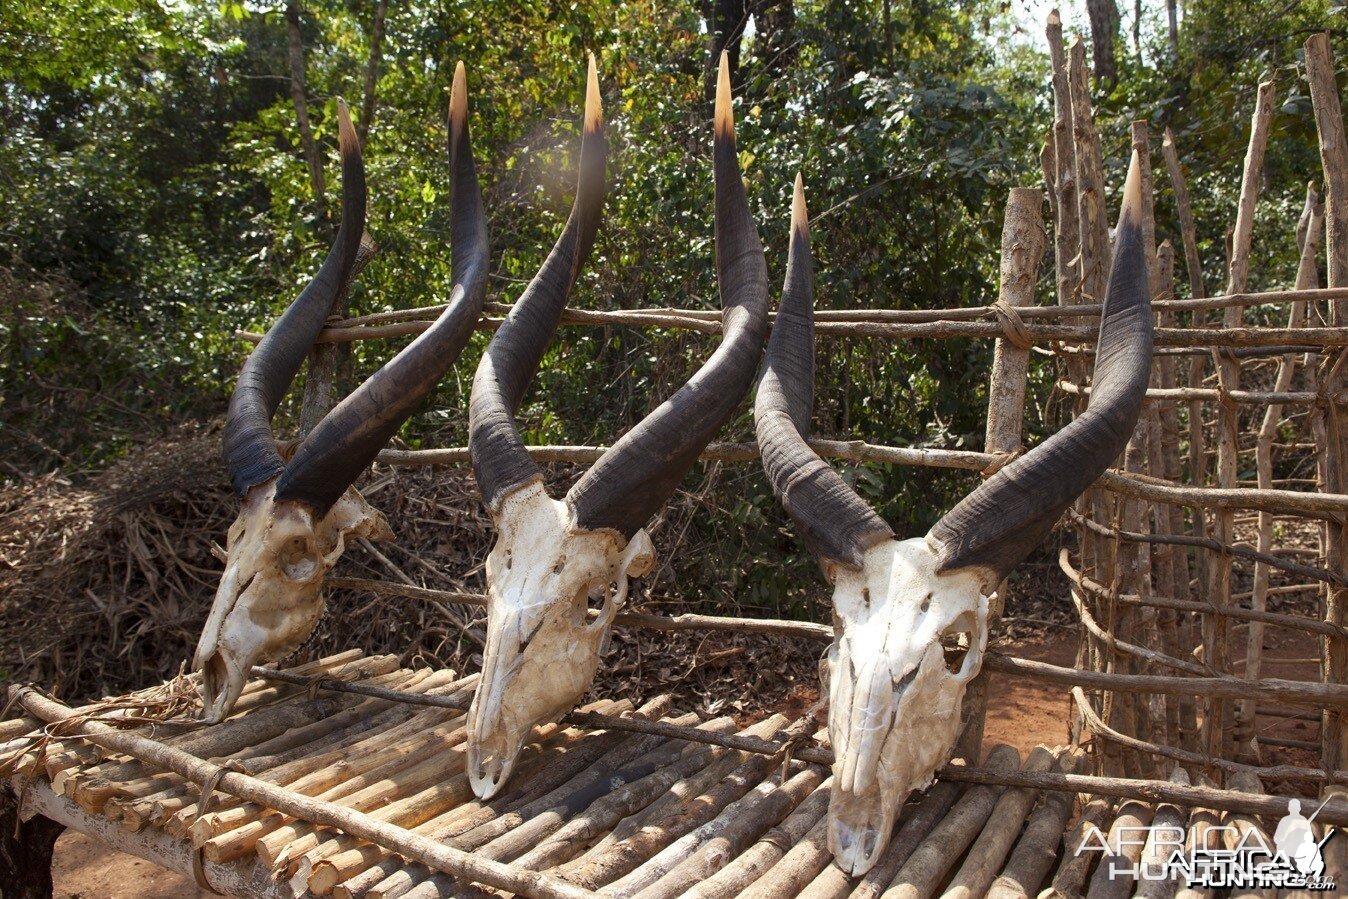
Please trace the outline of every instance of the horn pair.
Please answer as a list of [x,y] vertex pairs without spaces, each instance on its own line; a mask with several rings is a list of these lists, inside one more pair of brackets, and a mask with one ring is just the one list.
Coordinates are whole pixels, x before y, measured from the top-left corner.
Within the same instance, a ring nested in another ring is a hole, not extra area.
[[[1086,411],[1049,439],[1000,469],[946,513],[927,534],[937,550],[937,572],[969,568],[988,572],[985,582],[994,586],[1043,541],[1064,510],[1111,465],[1128,444],[1143,402],[1151,364],[1152,326],[1141,231],[1140,169],[1136,153],[1129,168],[1117,230],[1109,285],[1100,322],[1093,390]],[[895,536],[889,525],[807,444],[814,389],[813,275],[804,194],[798,177],[795,193],[787,275],[756,399],[755,422],[764,467],[777,496],[796,525],[803,543],[826,566],[859,567],[868,549]]]
[[[753,379],[766,330],[767,274],[762,247],[748,207],[736,151],[728,66],[722,57],[715,113],[714,149],[716,270],[723,304],[723,337],[719,348],[690,380],[607,450],[570,490],[566,498],[575,525],[589,531],[612,530],[630,540],[663,505],[704,448],[737,407]],[[594,57],[590,58],[577,196],[563,232],[539,272],[516,303],[484,354],[474,380],[470,408],[470,455],[487,509],[497,515],[504,499],[526,485],[542,481],[541,469],[527,454],[513,416],[558,324],[570,291],[591,250],[600,221],[605,192],[606,141]]]
[[479,317],[485,296],[489,254],[486,220],[469,137],[465,72],[461,61],[455,70],[449,114],[452,203],[451,231],[453,284],[446,309],[430,327],[343,400],[316,425],[287,464],[279,455],[271,425],[274,413],[327,320],[338,295],[351,278],[364,232],[367,197],[361,148],[345,101],[338,102],[339,143],[342,166],[342,214],[337,236],[319,272],[271,328],[245,362],[230,403],[224,434],[224,454],[234,489],[243,497],[253,486],[277,479],[275,500],[304,502],[320,519],[346,491],[461,354]]

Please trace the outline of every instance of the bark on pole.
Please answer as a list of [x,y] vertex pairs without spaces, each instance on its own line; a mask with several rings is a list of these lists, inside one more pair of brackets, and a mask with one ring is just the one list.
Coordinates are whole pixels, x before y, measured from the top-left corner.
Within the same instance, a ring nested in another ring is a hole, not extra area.
[[[1157,410],[1152,445],[1153,457],[1160,462],[1152,465],[1151,475],[1173,483],[1180,483],[1183,476],[1179,455],[1179,424],[1177,403],[1164,400],[1151,406]],[[1156,556],[1162,560],[1156,572],[1156,588],[1163,597],[1188,597],[1189,571],[1187,555],[1183,547],[1171,545]],[[1181,616],[1175,609],[1159,609],[1157,616],[1157,631],[1162,648],[1172,657],[1189,651],[1193,644],[1188,640],[1189,616]],[[1165,708],[1164,729],[1170,742],[1180,744],[1196,728],[1196,717],[1191,698],[1162,699]],[[1160,281],[1152,287],[1155,295],[1170,295],[1174,284],[1174,248],[1168,239],[1157,248],[1157,265]],[[1183,511],[1177,507],[1160,505],[1153,508],[1156,534],[1175,535],[1186,533]],[[1174,357],[1162,356],[1155,361],[1158,383],[1163,391],[1177,388],[1176,363]],[[1157,313],[1159,324],[1166,326],[1173,323],[1175,313],[1163,310]]]
[[1082,279],[1081,289],[1088,302],[1103,302],[1109,272],[1110,255],[1103,168],[1099,135],[1094,122],[1089,86],[1090,72],[1085,60],[1085,47],[1079,38],[1071,44],[1068,71],[1073,114],[1072,127],[1074,136]]
[[[1119,548],[1119,555],[1123,565],[1123,585],[1132,587],[1142,600],[1142,608],[1113,605],[1116,618],[1114,625],[1117,635],[1126,640],[1155,645],[1155,612],[1146,605],[1152,594],[1152,566],[1151,546],[1145,541],[1136,541]],[[1156,248],[1148,125],[1145,121],[1134,121],[1131,126],[1132,149],[1139,157],[1141,178],[1143,252],[1150,286],[1154,296],[1160,281]],[[1156,474],[1159,467],[1159,454],[1154,459],[1151,450],[1155,431],[1159,429],[1156,402],[1145,405],[1125,455],[1125,470],[1135,474]],[[1146,503],[1133,500],[1122,503],[1121,518],[1126,530],[1137,533],[1151,533],[1152,526]],[[1140,736],[1148,732],[1149,703],[1145,698],[1124,703],[1132,721],[1128,729]],[[1145,670],[1137,657],[1117,661],[1125,671]],[[1145,756],[1128,756],[1126,770],[1149,764]],[[1156,370],[1153,365],[1152,384],[1158,387]],[[1157,715],[1155,720],[1163,724],[1165,715]]]
[[[984,451],[992,453],[1014,453],[1020,451],[1028,366],[1029,344],[1012,338],[1015,333],[1015,308],[1033,304],[1047,242],[1042,213],[1043,192],[1029,188],[1012,188],[1006,205],[1001,247],[999,304],[1003,304],[1009,336],[996,342],[989,386]],[[964,704],[965,726],[955,754],[975,758],[981,745],[986,713],[988,672],[980,672],[967,690]],[[999,617],[1004,604],[1005,586],[999,585],[991,615]]]
[[[1192,301],[1202,299],[1208,295],[1196,243],[1196,227],[1188,197],[1186,183],[1172,132],[1167,128],[1163,139],[1162,150],[1174,193]],[[1203,407],[1200,401],[1195,400],[1188,403],[1187,418],[1189,483],[1199,485],[1207,483],[1207,457],[1202,415]],[[1210,603],[1213,558],[1204,552],[1195,556],[1195,569],[1198,597],[1203,603]],[[1183,709],[1184,725],[1181,736],[1182,745],[1190,751],[1198,748],[1196,717],[1193,709]],[[1204,381],[1205,357],[1200,355],[1190,359],[1187,374],[1189,387],[1201,387]],[[1208,530],[1205,515],[1200,509],[1192,513],[1191,532],[1196,539],[1208,539]],[[1186,645],[1193,645],[1193,621],[1187,621],[1183,629]],[[1191,324],[1196,327],[1202,326],[1205,316],[1196,310],[1191,313]],[[1186,573],[1183,583],[1187,586],[1189,580]]]
[[[1300,262],[1295,285],[1299,289],[1313,288],[1317,283],[1316,260],[1323,220],[1323,208],[1313,184],[1309,184],[1298,231],[1302,236]],[[1256,464],[1258,487],[1263,488],[1273,487],[1273,446],[1282,418],[1282,405],[1267,405],[1256,440]],[[1237,751],[1258,757],[1252,743],[1258,704],[1245,699],[1238,710],[1236,730]],[[1264,624],[1253,620],[1249,627],[1244,676],[1252,681],[1260,678]],[[1259,561],[1255,567],[1250,609],[1261,612],[1266,609],[1269,586],[1270,566]],[[1296,370],[1298,354],[1288,352],[1278,360],[1274,390],[1290,389]],[[1273,551],[1273,516],[1267,512],[1259,512],[1256,550],[1267,554]],[[1289,327],[1303,327],[1306,320],[1305,302],[1294,303],[1289,313]]]
[[[1228,270],[1227,293],[1243,291],[1247,282],[1254,216],[1263,175],[1263,165],[1275,95],[1273,82],[1259,84],[1244,165]],[[1235,487],[1238,481],[1240,424],[1238,404],[1223,400],[1218,406],[1218,487]],[[1204,661],[1218,671],[1230,670],[1229,648],[1230,628],[1228,619],[1210,615],[1204,622]],[[1227,702],[1215,701],[1209,704],[1205,721],[1206,748],[1213,756],[1225,756],[1230,743],[1228,733],[1232,723]],[[1231,603],[1231,563],[1227,557],[1216,559],[1212,603],[1223,606]],[[1240,363],[1232,354],[1218,352],[1217,364],[1220,388],[1224,393],[1240,388]],[[1234,512],[1224,509],[1216,517],[1216,540],[1225,545],[1233,541]],[[1243,323],[1243,307],[1231,306],[1224,311],[1223,328],[1240,328]]]
[[[1072,110],[1072,142],[1074,146],[1078,217],[1078,251],[1080,271],[1080,295],[1085,302],[1102,303],[1107,285],[1110,252],[1100,140],[1094,123],[1090,92],[1090,73],[1086,60],[1084,43],[1078,37],[1070,46],[1067,70],[1069,94]],[[1102,581],[1113,582],[1115,547],[1110,540],[1096,540],[1092,535],[1083,546],[1083,566],[1089,553],[1091,565],[1086,569]],[[1110,519],[1112,502],[1096,488],[1090,488],[1079,502],[1085,518],[1103,521]],[[1102,670],[1106,667],[1105,651],[1099,642],[1083,634],[1084,651],[1079,654],[1078,665]]]
[[[1080,260],[1081,241],[1072,94],[1060,14],[1056,9],[1050,12],[1046,25],[1046,37],[1051,61],[1054,102],[1054,118],[1051,134],[1053,177],[1050,182],[1054,223],[1054,256],[1058,305],[1066,306],[1078,303],[1082,287]],[[1078,527],[1077,538],[1083,568],[1094,572],[1096,564],[1096,538],[1087,528]],[[1068,374],[1076,383],[1086,383],[1086,360],[1079,356],[1070,356],[1066,363]],[[1080,668],[1091,664],[1091,643],[1083,637],[1079,642],[1076,663]],[[1074,508],[1084,514],[1091,501],[1089,492],[1073,502]],[[1077,415],[1084,409],[1085,397],[1077,397],[1073,406]],[[1073,323],[1086,323],[1088,318],[1072,318]],[[1073,722],[1073,734],[1077,731],[1079,722]]]
[[309,117],[301,31],[299,4],[293,1],[286,4],[285,15],[287,30],[288,59],[290,75],[289,84],[291,95],[295,108],[297,125],[301,146],[309,172],[316,205],[320,219],[327,219],[325,182],[322,156],[315,140]]
[[1055,216],[1054,243],[1058,304],[1066,306],[1075,303],[1080,283],[1079,251],[1080,246],[1075,147],[1073,135],[1073,108],[1061,19],[1057,10],[1053,10],[1047,19],[1046,32],[1052,68],[1052,85],[1054,97],[1054,120],[1052,130],[1054,173],[1053,183]]
[[[1336,79],[1335,64],[1327,33],[1313,35],[1305,44],[1306,71],[1318,133],[1324,174],[1328,287],[1348,286],[1348,145]],[[1318,464],[1322,490],[1341,492],[1345,487],[1344,463],[1348,462],[1347,432],[1334,408],[1318,406],[1312,423],[1319,443]],[[1321,727],[1322,765],[1338,768],[1348,756],[1348,725],[1341,712],[1326,712]],[[1342,684],[1348,675],[1348,647],[1343,639],[1330,639],[1325,646],[1325,681]],[[1327,548],[1325,563],[1341,569],[1348,565],[1348,539],[1342,519],[1330,522],[1325,530]],[[1342,352],[1326,354],[1318,389],[1327,396],[1335,396],[1342,387]],[[1340,586],[1329,590],[1325,600],[1326,620],[1340,626],[1348,613],[1348,592]],[[1327,874],[1343,878],[1348,868],[1347,850],[1342,843],[1326,852]],[[1348,302],[1337,300],[1331,303],[1330,323],[1336,327],[1348,322]],[[1342,795],[1342,788],[1328,787],[1326,791]]]

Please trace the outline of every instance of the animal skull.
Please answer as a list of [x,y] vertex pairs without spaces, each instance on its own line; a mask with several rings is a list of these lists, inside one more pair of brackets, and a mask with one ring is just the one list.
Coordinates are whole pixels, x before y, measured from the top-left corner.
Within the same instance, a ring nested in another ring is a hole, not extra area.
[[369,505],[355,488],[348,488],[324,517],[315,520],[313,510],[305,503],[275,500],[276,479],[250,489],[242,502],[240,513],[228,532],[226,568],[197,648],[193,666],[201,672],[205,720],[214,723],[224,718],[236,702],[253,665],[281,657],[307,640],[323,611],[322,583],[351,538],[389,540],[393,536],[383,515]]
[[[835,755],[829,846],[839,867],[852,876],[869,871],[887,845],[897,809],[911,790],[927,786],[959,737],[964,689],[980,669],[987,638],[988,598],[1000,581],[1045,538],[1063,512],[1122,452],[1140,414],[1151,368],[1152,325],[1141,232],[1140,164],[1134,152],[1116,234],[1114,259],[1102,313],[1090,406],[1062,430],[997,471],[952,508],[922,538],[899,541],[890,527],[807,443],[813,398],[813,279],[803,187],[797,178],[786,279],[755,403],[755,425],[764,468],[803,540],[834,584],[835,642],[829,653],[830,735]],[[962,638],[965,654],[958,665],[946,665],[946,641]]]
[[487,560],[488,626],[482,678],[468,715],[468,774],[476,796],[491,798],[506,781],[525,739],[535,725],[553,722],[576,704],[591,685],[612,620],[627,599],[628,579],[644,576],[654,563],[654,549],[644,529],[626,541],[615,531],[590,531],[576,526],[568,504],[550,498],[541,481],[534,481],[505,497],[496,523],[500,534]]
[[[988,604],[980,579],[967,568],[943,575],[936,572],[936,554],[926,538],[884,541],[866,551],[862,568],[835,566],[833,599],[836,637],[829,651],[829,732],[837,762],[830,804],[829,847],[841,869],[851,872],[868,871],[883,848],[899,807],[912,790],[925,788],[958,736],[964,688],[979,671],[986,643]],[[947,663],[947,652],[964,649],[963,659],[952,665]]]
[[392,539],[387,523],[351,486],[456,359],[480,316],[489,264],[486,225],[469,142],[465,72],[461,62],[455,72],[450,109],[450,154],[454,180],[451,222],[453,288],[443,314],[423,333],[325,415],[287,460],[281,457],[270,420],[334,308],[335,300],[374,249],[364,234],[366,191],[359,142],[344,101],[338,104],[339,141],[342,160],[342,216],[336,241],[316,276],[265,335],[244,364],[232,397],[224,431],[224,456],[242,508],[228,536],[227,564],[193,662],[202,675],[206,719],[216,722],[229,714],[255,662],[282,657],[309,637],[323,610],[322,582],[352,537]]
[[499,791],[532,727],[558,719],[586,692],[595,674],[609,625],[626,598],[629,578],[642,575],[654,564],[654,550],[644,528],[677,487],[702,450],[738,406],[752,382],[767,329],[767,279],[765,259],[749,209],[735,149],[728,64],[723,57],[718,84],[713,150],[717,272],[723,307],[722,345],[682,387],[606,450],[559,502],[547,496],[541,470],[525,449],[513,416],[566,306],[568,294],[594,243],[604,199],[605,140],[595,65],[591,57],[576,201],[557,243],[488,346],[474,379],[470,404],[470,449],[477,482],[499,533],[487,563],[488,627],[482,675],[468,719],[468,773],[475,793],[484,800]]

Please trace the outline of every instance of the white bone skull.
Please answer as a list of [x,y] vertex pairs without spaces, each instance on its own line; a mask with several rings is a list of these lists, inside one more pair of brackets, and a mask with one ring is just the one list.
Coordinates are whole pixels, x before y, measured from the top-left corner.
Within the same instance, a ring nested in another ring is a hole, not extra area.
[[217,722],[230,711],[242,690],[254,664],[281,658],[301,645],[310,636],[323,611],[322,585],[325,577],[343,553],[348,539],[362,537],[378,541],[393,538],[383,515],[369,505],[355,489],[349,487],[324,517],[314,522],[312,509],[302,502],[274,500],[277,481],[273,479],[250,489],[228,534],[226,567],[197,648],[193,667],[201,671],[205,721]]
[[[851,875],[869,870],[884,847],[899,808],[911,790],[926,788],[954,745],[960,731],[960,709],[966,687],[980,669],[987,638],[988,599],[982,595],[982,579],[970,568],[938,575],[935,552],[926,538],[883,541],[866,552],[862,570],[833,565],[836,638],[828,653],[830,706],[829,731],[836,759],[830,809],[829,847],[839,867]],[[947,665],[946,650],[957,646],[967,651],[953,668]]]
[[[611,623],[626,599],[629,577],[642,577],[654,563],[654,550],[644,529],[627,541],[613,531],[588,531],[575,526],[569,504],[552,499],[537,479],[506,495],[495,518],[499,536],[487,560],[488,628],[482,676],[468,715],[468,775],[476,796],[491,798],[507,779],[532,727],[555,721],[572,708],[592,684]],[[598,616],[588,621],[591,608]]]

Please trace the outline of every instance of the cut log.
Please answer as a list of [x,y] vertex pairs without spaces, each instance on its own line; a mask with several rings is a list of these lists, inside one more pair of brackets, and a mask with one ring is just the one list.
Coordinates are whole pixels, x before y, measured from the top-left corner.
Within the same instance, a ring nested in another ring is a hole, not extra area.
[[[986,823],[1003,791],[1000,786],[978,785],[967,789],[952,809],[925,838],[901,868],[883,895],[883,899],[925,899],[935,894],[942,881]],[[1019,767],[1020,757],[1013,747],[1000,743],[991,752],[985,764],[986,768],[996,771],[1013,771]]]
[[954,782],[942,781],[929,788],[915,806],[901,815],[899,829],[873,868],[867,873],[850,893],[850,899],[878,899],[923,840],[947,814],[961,794],[962,785]]
[[1091,828],[1100,829],[1106,826],[1114,806],[1112,799],[1100,797],[1087,802],[1077,823],[1064,837],[1062,859],[1049,888],[1040,893],[1039,899],[1075,899],[1084,893],[1083,887],[1100,853],[1077,851]]
[[[1037,791],[1025,788],[1006,790],[997,800],[991,814],[956,875],[943,894],[946,899],[976,899],[986,896],[993,881],[1020,834],[1027,817],[1038,796]],[[1043,745],[1031,752],[1022,769],[1029,771],[1046,771],[1053,767],[1055,760],[1053,752]]]
[[[1076,799],[1075,794],[1051,791],[1045,793],[1039,805],[1031,815],[1026,825],[1025,830],[1006,865],[989,890],[988,899],[1025,899],[1037,895],[1040,885],[1056,860],[1067,824],[1073,813]],[[1056,769],[1066,773],[1074,771],[1081,757],[1080,752],[1074,751],[1061,754],[1056,761]]]
[[729,805],[717,817],[683,836],[605,892],[616,897],[638,897],[642,899],[674,899],[723,868],[762,833],[779,823],[824,780],[827,773],[816,765],[794,774],[784,785],[777,785],[775,777],[770,778],[739,800]]
[[[637,831],[611,845],[603,854],[591,859],[582,867],[564,872],[565,878],[572,883],[594,889],[625,876],[668,845],[698,826],[712,819],[720,810],[752,789],[776,764],[769,756],[752,756],[741,763],[719,783],[689,802],[680,805],[661,817],[650,819]],[[745,734],[768,739],[787,724],[784,716],[774,715],[746,730]]]
[[1132,800],[1122,803],[1106,837],[1107,853],[1103,853],[1090,884],[1088,893],[1094,899],[1125,899],[1133,894],[1136,880],[1132,873],[1140,860],[1144,843],[1138,837],[1142,829],[1152,821],[1152,810],[1148,805]]
[[729,864],[705,880],[685,892],[684,899],[732,899],[778,862],[792,846],[796,845],[826,814],[829,800],[828,778],[780,824],[759,837],[756,843],[743,852]]
[[[1141,857],[1140,862],[1144,875],[1139,881],[1135,895],[1144,899],[1173,899],[1179,884],[1175,879],[1167,875],[1168,861],[1174,852],[1183,850],[1187,832],[1188,812],[1170,804],[1159,804],[1156,809]],[[1169,779],[1173,783],[1189,784],[1189,778],[1183,768],[1176,768]]]

